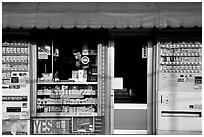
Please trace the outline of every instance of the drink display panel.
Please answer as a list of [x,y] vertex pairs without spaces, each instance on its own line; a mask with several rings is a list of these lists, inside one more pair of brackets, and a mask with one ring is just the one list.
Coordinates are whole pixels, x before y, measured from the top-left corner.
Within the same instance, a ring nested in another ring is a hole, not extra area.
[[202,72],[201,74],[202,66],[201,64],[202,62],[201,42],[174,42],[176,43],[170,42],[160,42],[159,45],[159,50],[158,54],[160,55],[158,62],[160,67],[159,72],[159,91],[173,91],[177,92],[184,91],[201,91],[202,87]]

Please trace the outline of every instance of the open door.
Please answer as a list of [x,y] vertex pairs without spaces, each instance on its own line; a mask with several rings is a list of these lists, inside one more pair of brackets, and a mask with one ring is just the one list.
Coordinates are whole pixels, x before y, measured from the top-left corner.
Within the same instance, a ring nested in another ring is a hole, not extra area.
[[152,70],[152,46],[150,41],[149,43],[146,37],[139,36],[117,35],[113,37],[114,41],[112,44],[115,50],[114,55],[115,53],[114,60],[114,78],[122,78],[122,81],[117,79],[119,83],[123,82],[122,86],[119,86],[119,88],[114,89],[113,103],[111,127],[112,127],[112,134],[153,134],[149,132],[152,130],[152,116],[149,114],[152,113]]

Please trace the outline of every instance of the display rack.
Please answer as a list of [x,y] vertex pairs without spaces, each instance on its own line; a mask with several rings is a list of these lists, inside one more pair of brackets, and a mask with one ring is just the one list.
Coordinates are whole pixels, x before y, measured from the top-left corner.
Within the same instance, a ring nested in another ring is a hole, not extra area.
[[38,84],[63,84],[61,85],[66,84],[73,84],[80,85],[78,84],[85,85],[93,85],[98,83],[96,82],[60,82],[46,81],[39,81]]
[[[26,78],[28,77],[29,65],[29,44],[27,43],[10,43],[4,42],[6,43],[2,43],[2,85],[7,85],[11,82],[11,78],[13,74],[14,76],[12,77],[22,77]],[[17,76],[19,71],[23,73],[19,73],[19,76]],[[12,73],[15,72],[15,74]],[[26,74],[27,76],[24,75]]]
[[[36,117],[77,117],[86,116],[84,117],[91,116],[98,116],[98,107],[99,103],[98,96],[97,67],[96,62],[97,56],[97,52],[93,50],[82,51],[82,57],[86,67],[78,70],[73,70],[72,72],[72,76],[71,80],[63,81],[57,80],[51,75],[48,80],[44,79],[45,80],[41,80],[39,77],[37,83],[36,106],[37,108],[36,114],[37,113]],[[53,51],[51,51],[51,56],[54,56],[53,55]],[[91,63],[90,65],[89,63],[85,61],[90,61]],[[53,46],[49,49],[54,49]],[[55,57],[51,57],[53,61],[54,58]],[[52,73],[52,75],[54,69],[52,68]],[[52,63],[52,67],[54,66]],[[83,54],[84,51],[85,54]],[[91,51],[90,53],[88,52]],[[94,60],[91,59],[96,59]]]
[[174,43],[170,42],[161,42],[160,44],[161,52],[160,57],[161,55],[161,59],[160,63],[161,67],[161,72],[168,73],[201,73],[201,43],[199,42],[178,42]]

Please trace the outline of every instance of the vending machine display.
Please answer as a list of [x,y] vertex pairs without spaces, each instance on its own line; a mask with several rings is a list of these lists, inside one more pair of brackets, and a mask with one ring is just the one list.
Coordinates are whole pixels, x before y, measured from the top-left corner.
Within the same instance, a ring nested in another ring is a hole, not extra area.
[[2,44],[2,115],[3,125],[2,130],[3,134],[5,134],[11,130],[11,134],[29,134],[29,128],[26,128],[29,126],[30,114],[30,79],[29,81],[30,76],[29,71],[30,73],[30,68],[29,70],[30,64],[30,56],[29,52],[30,48],[30,44],[28,43],[8,43],[6,42]]
[[202,120],[201,116],[202,110],[202,57],[202,45],[200,41],[167,41],[161,41],[158,43],[157,58],[158,63],[157,72],[158,72],[157,79],[157,125],[157,130],[158,134],[162,133],[160,134],[171,132],[167,134],[176,134],[180,132],[184,133],[191,134],[195,132],[199,134],[202,130]]
[[159,58],[159,63],[158,61],[160,68],[159,79],[161,79],[160,83],[159,84],[159,90],[164,91],[172,91],[172,90],[176,92],[179,91],[200,91],[202,88],[202,77],[201,73],[202,67],[201,63],[202,63],[201,59],[202,61],[201,53],[202,55],[201,47],[201,43],[199,42],[179,42],[175,43],[169,42],[163,42],[159,43],[159,53],[160,57]]

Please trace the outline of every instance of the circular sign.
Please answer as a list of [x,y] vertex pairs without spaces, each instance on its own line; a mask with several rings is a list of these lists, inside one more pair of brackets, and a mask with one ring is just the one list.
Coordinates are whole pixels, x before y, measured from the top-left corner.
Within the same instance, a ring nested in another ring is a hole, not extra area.
[[84,64],[88,64],[89,62],[89,58],[87,56],[83,56],[81,59],[81,62]]

